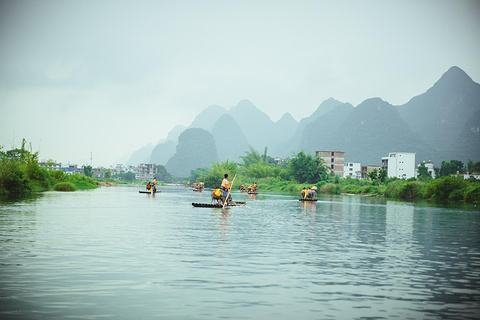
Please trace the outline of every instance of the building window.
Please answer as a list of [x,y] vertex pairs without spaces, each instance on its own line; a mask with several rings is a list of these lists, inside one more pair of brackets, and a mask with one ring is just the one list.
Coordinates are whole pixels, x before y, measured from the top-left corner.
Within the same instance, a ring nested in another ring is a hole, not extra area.
[[334,162],[334,158],[331,158],[331,162],[333,163]]
[[331,152],[331,156],[333,157],[334,156],[334,152]]
[[334,169],[334,165],[332,163],[331,165],[331,169]]

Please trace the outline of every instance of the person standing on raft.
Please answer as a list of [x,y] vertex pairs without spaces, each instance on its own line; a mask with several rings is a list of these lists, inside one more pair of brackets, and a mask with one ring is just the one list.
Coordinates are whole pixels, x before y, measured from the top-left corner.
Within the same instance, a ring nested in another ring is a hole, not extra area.
[[223,203],[228,200],[227,197],[228,197],[228,193],[230,186],[230,184],[228,180],[228,174],[226,174],[225,173],[224,178],[222,181],[221,187],[223,194]]

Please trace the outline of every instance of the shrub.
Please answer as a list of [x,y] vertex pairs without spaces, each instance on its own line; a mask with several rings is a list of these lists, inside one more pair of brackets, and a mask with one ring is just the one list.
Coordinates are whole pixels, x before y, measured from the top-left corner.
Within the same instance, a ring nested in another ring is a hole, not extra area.
[[2,159],[0,162],[0,194],[17,193],[22,193],[26,191],[30,191],[30,188],[28,184],[28,179],[25,174],[23,169],[23,165],[17,161],[13,161],[6,159]]
[[392,180],[388,185],[385,191],[385,196],[391,198],[398,198],[399,196],[399,191],[401,186],[406,183],[405,180]]
[[414,200],[422,197],[421,191],[421,187],[422,183],[418,181],[412,180],[411,180],[399,186],[398,191],[398,198],[408,200]]
[[480,185],[477,185],[472,188],[469,188],[465,194],[465,202],[471,203],[475,203],[480,201]]
[[54,188],[55,191],[74,191],[77,189],[75,185],[73,183],[67,182],[60,182],[56,184]]
[[332,183],[326,183],[321,186],[319,190],[319,193],[332,194],[339,194],[341,193],[341,189],[340,185]]
[[435,199],[436,200],[444,201],[449,200],[455,201],[463,199],[464,193],[467,186],[467,182],[461,176],[457,175],[452,175],[434,181],[428,186],[427,190],[426,195]]

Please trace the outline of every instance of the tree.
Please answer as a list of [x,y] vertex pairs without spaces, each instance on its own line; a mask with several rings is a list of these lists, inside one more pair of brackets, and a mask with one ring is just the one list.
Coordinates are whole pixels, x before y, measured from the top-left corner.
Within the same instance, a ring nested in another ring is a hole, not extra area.
[[387,178],[387,171],[383,169],[379,171],[379,178],[380,182],[385,183]]
[[129,171],[125,173],[125,178],[124,176],[125,181],[129,182],[133,182],[135,179],[135,173],[134,173],[130,171]]
[[224,173],[229,175],[229,180],[232,180],[238,170],[238,163],[227,160],[225,162],[219,163],[213,163],[211,168],[205,177],[205,181],[204,182],[206,187],[214,187],[219,186],[224,177]]
[[105,169],[104,174],[104,178],[106,179],[110,179],[112,175],[112,173],[111,169]]
[[48,170],[51,170],[55,164],[54,160],[52,159],[48,159],[46,163],[46,166]]
[[206,168],[197,168],[193,170],[191,170],[191,173],[188,179],[192,182],[203,181],[208,173],[209,169],[205,167]]
[[88,177],[92,177],[93,175],[92,166],[88,165],[87,165],[83,167],[84,174]]
[[375,182],[378,178],[378,172],[376,168],[371,171],[371,172],[367,174],[368,178],[371,180],[374,185],[375,183]]
[[476,163],[475,163],[470,159],[468,159],[467,166],[468,171],[471,173],[480,173],[480,161]]
[[458,160],[451,160],[450,162],[444,161],[443,160],[441,165],[440,172],[440,176],[443,177],[453,174],[461,173],[464,172],[465,168],[464,163]]
[[301,183],[315,183],[319,181],[324,180],[327,175],[327,169],[324,164],[323,159],[318,157],[314,157],[310,154],[306,154],[302,151],[303,152],[298,153],[296,157],[290,160],[289,166],[289,170],[297,181]]
[[165,166],[161,165],[157,165],[156,164],[157,174],[155,174],[157,180],[165,182],[172,182],[173,180],[171,174],[167,172]]
[[431,175],[428,171],[428,168],[426,167],[424,162],[423,162],[418,166],[417,173],[417,178],[420,180],[427,180],[431,179]]

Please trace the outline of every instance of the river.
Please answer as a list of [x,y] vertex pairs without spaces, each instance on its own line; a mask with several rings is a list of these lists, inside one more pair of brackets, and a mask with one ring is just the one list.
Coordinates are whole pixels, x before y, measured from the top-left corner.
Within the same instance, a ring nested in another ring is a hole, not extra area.
[[382,198],[328,196],[320,197],[318,202],[302,203],[295,196],[278,194],[252,195],[233,193],[234,200],[248,201],[245,206],[226,209],[192,207],[192,202],[210,202],[210,190],[199,193],[183,187],[161,186],[157,195],[139,194],[140,186],[118,186],[71,193],[51,192],[13,200],[0,199],[0,318],[5,319],[465,319],[480,319],[480,210],[475,206],[445,207],[394,201]]

